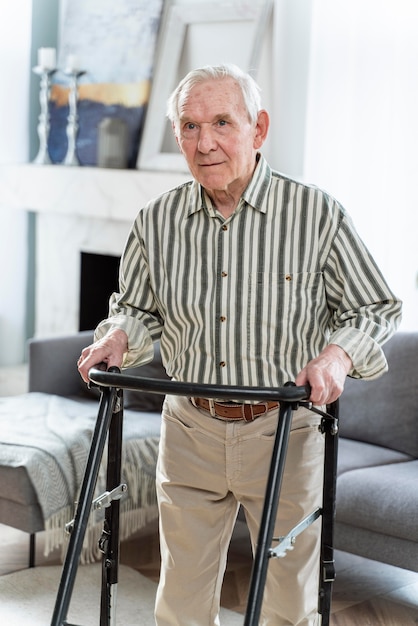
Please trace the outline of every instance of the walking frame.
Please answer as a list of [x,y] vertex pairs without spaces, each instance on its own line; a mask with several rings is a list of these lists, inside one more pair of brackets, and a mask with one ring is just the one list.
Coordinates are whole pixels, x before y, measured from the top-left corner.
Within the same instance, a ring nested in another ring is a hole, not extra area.
[[[259,622],[269,559],[286,555],[287,551],[293,548],[299,534],[321,516],[321,542],[318,610],[322,618],[322,626],[329,626],[332,586],[335,576],[333,549],[333,529],[335,513],[336,472],[338,438],[338,401],[327,407],[328,413],[320,411],[309,402],[310,386],[296,386],[292,382],[278,389],[251,387],[206,385],[122,375],[117,367],[104,372],[98,367],[89,371],[91,383],[100,387],[101,396],[96,423],[82,483],[75,518],[66,525],[70,538],[56,599],[51,626],[78,626],[68,622],[67,617],[88,520],[91,510],[105,509],[104,525],[99,547],[102,553],[102,578],[101,585],[100,626],[116,626],[116,601],[119,560],[119,518],[120,500],[127,488],[121,481],[121,467],[123,412],[123,389],[132,389],[163,394],[245,401],[275,401],[280,403],[278,423],[267,482],[264,505],[250,583],[244,626],[257,626]],[[321,429],[325,436],[323,504],[300,522],[284,537],[273,537],[293,413],[301,405],[321,415]],[[93,500],[93,496],[106,441],[108,445],[106,492]]]

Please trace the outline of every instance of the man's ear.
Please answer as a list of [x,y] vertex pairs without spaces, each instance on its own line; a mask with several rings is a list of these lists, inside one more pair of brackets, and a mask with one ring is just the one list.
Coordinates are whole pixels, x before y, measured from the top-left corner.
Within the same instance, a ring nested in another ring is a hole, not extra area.
[[267,136],[270,123],[269,115],[266,110],[263,109],[258,112],[257,123],[256,121],[254,140],[254,149],[259,149],[263,144]]
[[172,131],[176,141],[178,147],[181,152],[181,147],[179,142],[178,135],[176,131],[176,128],[174,122],[172,122]]

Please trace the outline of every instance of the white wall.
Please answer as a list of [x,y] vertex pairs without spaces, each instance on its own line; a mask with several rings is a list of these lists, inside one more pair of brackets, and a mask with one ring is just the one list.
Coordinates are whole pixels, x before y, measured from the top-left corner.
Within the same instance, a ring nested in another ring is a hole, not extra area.
[[[0,100],[0,163],[27,161],[29,136],[29,89],[32,0],[14,0],[3,4],[0,25],[0,82],[2,86]],[[21,363],[24,357],[26,306],[27,231],[27,215],[25,211],[8,212],[6,207],[0,207],[0,236],[0,365]]]
[[306,113],[308,90],[311,24],[311,0],[275,0],[273,18],[271,24],[271,48],[262,60],[259,76],[259,81],[265,96],[265,102],[271,116],[271,125],[265,153],[272,167],[289,175],[299,178],[303,175],[306,126]]
[[324,187],[341,201],[352,216],[359,231],[396,294],[404,300],[403,330],[418,330],[418,258],[416,240],[418,229],[418,210],[415,191],[418,166],[417,144],[418,130],[418,80],[417,76],[418,40],[418,3],[413,0],[313,0],[311,67],[307,124],[305,176],[309,181]]
[[[57,19],[59,0],[14,0],[10,2],[3,1],[1,5],[0,38],[0,164],[25,162],[34,158],[38,150],[37,121],[39,113],[39,78],[31,71],[37,60],[37,49],[42,46],[55,46],[57,38]],[[35,275],[33,246],[35,222],[34,216],[24,211],[9,211],[6,205],[0,205],[0,366],[22,363],[26,357],[26,343],[34,326],[34,283]]]

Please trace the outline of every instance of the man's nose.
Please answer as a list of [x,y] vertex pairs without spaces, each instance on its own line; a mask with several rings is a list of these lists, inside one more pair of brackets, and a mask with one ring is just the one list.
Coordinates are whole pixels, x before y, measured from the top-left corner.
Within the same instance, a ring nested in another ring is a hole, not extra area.
[[198,150],[202,153],[207,153],[212,150],[216,149],[216,141],[214,136],[213,131],[210,127],[206,127],[202,126],[199,133]]

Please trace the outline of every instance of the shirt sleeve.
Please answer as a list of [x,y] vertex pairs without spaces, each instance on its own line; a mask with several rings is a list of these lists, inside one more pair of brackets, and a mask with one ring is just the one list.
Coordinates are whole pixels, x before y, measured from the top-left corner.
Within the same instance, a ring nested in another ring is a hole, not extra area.
[[353,368],[349,375],[356,378],[375,379],[387,370],[387,362],[381,347],[392,335],[399,325],[401,318],[401,302],[390,289],[371,255],[357,233],[349,216],[342,209],[338,229],[331,246],[324,270],[324,276],[329,306],[331,311],[331,331],[329,342],[340,346],[351,357]]
[[146,251],[139,234],[138,219],[134,224],[129,236],[122,256],[119,277],[119,292],[111,295],[109,303],[109,317],[101,322],[95,330],[95,340],[99,339],[112,329],[120,329],[125,331],[128,337],[128,350],[124,357],[123,368],[140,366],[152,360],[153,354],[153,342],[157,340],[161,334],[163,323],[158,311],[151,286]]

